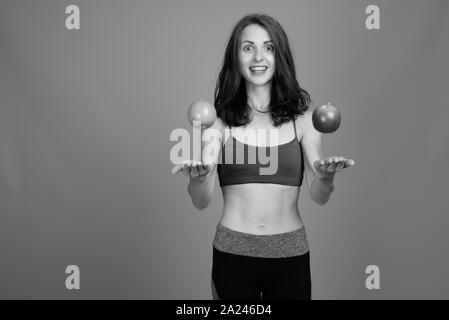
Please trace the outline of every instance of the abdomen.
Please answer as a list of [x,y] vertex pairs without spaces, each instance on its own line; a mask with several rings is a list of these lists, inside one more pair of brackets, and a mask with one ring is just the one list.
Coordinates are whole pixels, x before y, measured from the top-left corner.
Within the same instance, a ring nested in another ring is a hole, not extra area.
[[220,223],[224,226],[237,231],[255,234],[272,234],[292,231],[302,227],[302,221],[298,209],[298,205],[299,187],[274,184],[241,184],[222,187],[224,203],[223,211]]

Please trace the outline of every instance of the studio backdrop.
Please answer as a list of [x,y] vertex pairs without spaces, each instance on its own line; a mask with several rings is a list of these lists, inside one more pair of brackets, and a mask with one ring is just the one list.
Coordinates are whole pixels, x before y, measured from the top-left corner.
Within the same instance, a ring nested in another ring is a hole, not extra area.
[[[212,102],[216,81],[223,62],[225,46],[235,23],[247,13],[265,13],[277,19],[286,31],[293,52],[299,84],[310,93],[315,107],[332,102],[342,113],[341,127],[335,133],[322,135],[324,156],[341,155],[355,160],[356,166],[335,176],[336,189],[325,207],[313,203],[305,187],[301,189],[298,205],[311,245],[312,299],[449,299],[449,186],[449,107],[448,102],[449,2],[445,0],[276,0],[204,1],[196,0],[112,1],[2,0],[0,4],[0,299],[120,299],[211,299],[212,239],[224,204],[217,180],[212,204],[201,212],[195,209],[187,192],[187,177],[171,174],[170,151],[176,142],[169,140],[174,129],[193,130],[186,118],[188,105],[201,98]],[[80,288],[69,288],[67,279],[77,270]],[[371,286],[374,272],[379,285]]]

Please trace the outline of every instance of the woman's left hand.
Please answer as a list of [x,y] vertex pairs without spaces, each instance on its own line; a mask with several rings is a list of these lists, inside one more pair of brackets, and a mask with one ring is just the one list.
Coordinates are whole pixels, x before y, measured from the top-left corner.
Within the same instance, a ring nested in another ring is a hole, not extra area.
[[323,160],[316,160],[313,164],[316,171],[317,178],[324,179],[333,178],[336,172],[340,171],[346,168],[349,168],[355,165],[355,161],[351,159],[347,159],[343,157],[333,156]]

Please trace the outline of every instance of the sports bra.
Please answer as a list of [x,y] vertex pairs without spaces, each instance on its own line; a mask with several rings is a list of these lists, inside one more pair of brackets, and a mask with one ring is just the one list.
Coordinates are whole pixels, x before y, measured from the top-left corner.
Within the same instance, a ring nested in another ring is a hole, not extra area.
[[[298,139],[295,125],[292,121],[295,132],[295,137],[289,142],[274,146],[254,146],[243,143],[232,137],[228,138],[224,146],[222,145],[221,161],[217,166],[217,170],[220,186],[232,185],[250,183],[267,183],[294,186],[302,186],[304,167],[304,162],[302,149]],[[260,168],[270,168],[270,155],[277,147],[278,151],[277,164],[277,171],[272,169],[273,174],[261,174]],[[244,150],[244,160],[237,163],[236,159],[236,149],[239,150]],[[248,163],[248,151],[251,149],[253,162]],[[232,162],[230,156],[226,157],[226,151],[232,151]],[[259,151],[264,159],[262,163],[259,160]],[[237,149],[237,144],[244,145],[241,146]],[[227,145],[232,142],[232,146]]]

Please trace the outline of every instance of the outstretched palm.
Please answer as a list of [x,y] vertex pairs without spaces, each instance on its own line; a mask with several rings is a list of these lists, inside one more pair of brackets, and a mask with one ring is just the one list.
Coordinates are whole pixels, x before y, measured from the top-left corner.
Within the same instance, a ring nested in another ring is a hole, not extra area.
[[332,156],[328,158],[323,160],[316,160],[313,164],[316,171],[316,175],[321,179],[332,178],[335,174],[335,173],[347,168],[351,167],[355,165],[355,161],[351,159],[347,159],[343,157],[336,156]]

